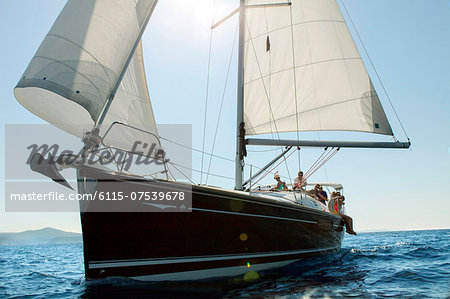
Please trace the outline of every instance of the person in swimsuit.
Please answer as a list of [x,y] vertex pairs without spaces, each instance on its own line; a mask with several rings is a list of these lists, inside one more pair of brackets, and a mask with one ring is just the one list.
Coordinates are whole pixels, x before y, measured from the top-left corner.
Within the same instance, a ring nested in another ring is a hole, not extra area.
[[276,187],[271,189],[271,191],[282,190],[286,190],[288,189],[285,183],[286,182],[282,182],[279,175],[278,174],[277,172],[274,177],[274,178],[277,182],[277,186]]

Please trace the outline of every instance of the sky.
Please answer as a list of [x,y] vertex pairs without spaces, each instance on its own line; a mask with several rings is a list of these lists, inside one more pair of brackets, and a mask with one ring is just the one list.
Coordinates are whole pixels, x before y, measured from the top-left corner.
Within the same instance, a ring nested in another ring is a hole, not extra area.
[[[343,183],[347,202],[346,212],[354,218],[355,231],[402,230],[450,228],[450,194],[446,188],[450,181],[450,2],[446,0],[343,0],[381,80],[412,143],[410,150],[341,149],[337,155],[311,177],[309,181],[330,181]],[[211,33],[212,11],[216,20],[237,8],[237,1],[215,1],[216,5],[212,7],[213,1],[160,0],[143,37],[144,57],[147,78],[156,122],[163,124],[193,124],[193,148],[202,149],[207,80],[209,79],[206,125],[205,152],[212,152],[217,123],[217,138],[214,144],[214,154],[234,160],[235,144],[236,78],[236,47],[232,46],[238,18],[233,17]],[[40,124],[45,123],[20,105],[14,98],[13,89],[65,3],[63,0],[0,0],[0,30],[2,41],[0,49],[0,94],[2,98],[0,164],[5,165],[5,133],[3,128],[7,124]],[[50,227],[77,232],[81,231],[78,213],[21,213],[5,212],[4,205],[5,170],[3,166],[0,173],[0,232],[11,232]],[[201,174],[201,182],[228,188],[233,188],[234,165],[226,160],[212,159],[210,173],[228,177],[224,178]],[[277,169],[284,177],[294,177],[299,168],[306,171],[321,154],[321,149],[301,149],[300,164],[296,153]],[[364,134],[322,133],[301,133],[300,138],[311,140],[385,140],[380,137]],[[397,138],[403,142],[406,138],[375,75],[375,71],[366,62],[369,71]],[[250,156],[246,161],[247,165],[262,166],[278,152],[259,147],[248,148]],[[201,170],[201,155],[193,152],[193,169]],[[203,170],[209,169],[209,156],[203,159]],[[357,44],[365,62],[369,61],[357,40]],[[211,62],[208,75],[208,60],[211,35]],[[200,182],[200,174],[194,171],[192,176],[196,182]],[[262,182],[266,184],[274,183],[270,174]],[[228,82],[226,78],[231,55],[231,63]],[[223,110],[218,113],[223,97]]]

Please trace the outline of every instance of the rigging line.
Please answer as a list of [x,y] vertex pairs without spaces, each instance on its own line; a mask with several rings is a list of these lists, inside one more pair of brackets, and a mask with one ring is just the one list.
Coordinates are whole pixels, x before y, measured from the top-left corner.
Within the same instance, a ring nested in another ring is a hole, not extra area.
[[[258,180],[250,186],[250,189],[256,184],[264,178],[276,168],[282,163],[283,163],[283,160],[285,161],[288,158],[296,151],[292,151],[292,152],[280,162],[272,168],[269,170]],[[287,178],[284,176],[279,176],[285,178]],[[289,176],[288,179],[290,179]]]
[[280,139],[279,132],[277,128],[273,111],[270,101],[270,100],[266,85],[263,79],[262,80],[263,76],[261,68],[255,47],[254,43],[253,42],[253,38],[251,37],[250,30],[247,20],[247,18],[245,18],[245,24],[246,24],[249,36],[249,40],[252,46],[253,51],[258,68],[262,84],[264,88],[264,92],[268,103],[270,114],[270,116],[273,120],[277,136],[278,139]]
[[[292,6],[293,5],[289,6],[290,14],[290,21],[291,25],[290,29],[291,33],[292,55],[293,67],[294,90],[295,100],[296,122],[296,129],[297,129],[296,133],[298,142],[300,140],[299,129],[299,125],[298,104],[298,99],[296,81],[297,83],[296,76],[296,70],[295,65],[296,67],[295,57],[294,36],[293,31],[292,10]],[[300,150],[297,151],[298,155],[298,164],[299,172],[301,169]]]
[[333,153],[329,155],[314,168],[311,173],[309,177],[308,178],[324,165],[324,164],[332,158],[335,153],[334,151]]
[[174,144],[191,150],[197,152],[207,155],[210,155],[216,158],[217,158],[231,162],[235,163],[235,160],[234,160],[220,156],[211,154],[200,150],[198,149],[193,148],[170,140],[160,136],[159,138],[163,140],[167,141]]
[[[312,60],[311,47],[310,37],[309,35],[310,31],[308,31],[308,26],[306,26],[305,29],[305,35],[307,47],[306,48],[308,49],[307,53],[308,57],[308,61],[314,61]],[[316,99],[317,99],[317,84],[315,76],[312,76],[313,94],[313,98]],[[323,123],[321,121],[320,115],[318,110],[316,110],[317,120],[318,118],[319,124]],[[301,10],[300,11],[303,15],[303,11]],[[295,66],[294,64],[294,68],[295,70]],[[301,16],[304,17],[304,15]]]
[[203,124],[203,134],[202,149],[201,164],[201,168],[200,183],[202,182],[203,172],[204,152],[205,148],[206,130],[207,112],[209,93],[210,75],[212,46],[212,38],[213,30],[211,27],[214,23],[214,8],[215,2],[214,0],[213,6],[213,10],[211,16],[211,24],[210,28],[209,45],[208,57],[207,78],[206,86],[205,101],[204,117]]
[[[326,166],[324,166],[323,170],[324,170],[326,181],[330,182],[328,181],[330,181],[328,175]],[[328,190],[328,187],[327,188]]]
[[337,153],[339,149],[336,149],[333,153],[326,158],[320,165],[318,165],[312,174],[314,173],[323,166],[336,154],[337,154]]
[[328,155],[323,158],[321,162],[317,165],[316,166],[312,171],[308,177],[309,178],[311,176],[327,162],[337,153],[338,149],[334,149],[334,147],[328,154]]
[[306,175],[304,175],[305,179],[309,179],[323,164],[324,161],[328,161],[328,158],[333,155],[333,150],[330,151],[328,151],[322,158],[322,154],[311,167],[308,171]]
[[288,159],[286,158],[288,158],[296,151],[292,151],[292,152],[276,165],[268,171],[263,175],[262,174],[261,178],[254,183],[249,188],[249,189],[261,180],[282,163]]
[[[330,182],[328,181],[330,181],[328,175],[327,170],[325,165],[323,169],[324,170],[326,181]],[[318,130],[317,134],[319,141],[320,139],[320,134]],[[328,188],[329,187],[326,187],[328,191],[329,192],[330,192]]]
[[[214,138],[213,140],[213,144],[212,148],[211,153],[212,154],[214,153],[216,140],[217,135],[221,116],[224,100],[229,76],[232,63],[232,60],[234,52],[235,44],[237,36],[238,30],[238,26],[236,26],[235,34],[232,46],[232,49],[229,61],[226,78],[224,86],[223,91],[220,107],[219,111],[219,115],[217,121]],[[208,168],[205,184],[207,184],[213,156],[211,155],[210,156]]]
[[[270,107],[271,92],[271,82],[272,76],[270,75],[272,71],[272,62],[271,55],[270,42],[268,20],[266,7],[264,5],[264,12],[266,27],[266,32],[267,37],[266,44],[266,52],[268,52],[269,67],[268,84],[268,101],[269,105]],[[292,182],[293,184],[288,165],[285,159],[285,165],[288,175],[288,180],[289,180],[292,185]],[[276,124],[275,118],[276,117],[272,116],[273,120],[273,124],[274,124],[278,139],[280,139],[278,130]],[[272,122],[270,122],[270,126],[272,138],[273,138],[274,134],[273,135],[273,130]],[[259,62],[258,61],[258,66],[261,76],[261,80],[264,85],[264,81],[262,77],[262,73],[259,66]],[[283,147],[279,147],[278,149],[282,152],[283,152]],[[271,106],[270,108],[271,113],[272,111]]]
[[247,152],[266,152],[273,151],[277,151],[280,149],[278,148],[270,148],[272,149],[258,150],[247,150]]
[[[172,180],[175,181],[176,181],[176,178],[175,177],[169,168],[170,167],[167,167],[168,171],[172,177]],[[191,181],[192,185],[193,184],[195,183],[193,182],[188,178],[186,178],[190,181]]]
[[207,109],[208,104],[209,88],[210,74],[211,56],[212,36],[212,29],[210,29],[209,53],[208,61],[207,82],[206,86],[205,107],[204,111],[203,132],[202,150],[201,165],[201,171],[200,182],[201,184],[203,173],[204,151],[205,149],[206,129]]
[[[167,141],[174,144],[197,152],[202,153],[202,151],[201,150],[190,147],[187,146],[176,142],[163,137],[159,136],[160,139]],[[216,158],[217,158],[234,163],[236,161],[231,159],[216,155],[205,152],[203,153],[206,155],[211,155]],[[252,166],[258,169],[261,169],[262,167],[257,166],[254,165]],[[277,150],[276,148],[275,150]],[[282,177],[281,175],[280,177]]]
[[[280,178],[283,179],[289,179],[289,177],[282,175],[280,175]],[[250,188],[256,184],[257,185],[260,186],[264,186],[264,184],[260,183],[259,184],[255,183],[255,184],[253,184],[248,188]],[[269,171],[269,173],[274,174],[273,170],[271,171]],[[261,180],[256,181],[258,182]]]
[[[269,29],[267,11],[266,6],[263,7],[264,12],[266,29],[267,34],[266,47],[266,52],[268,52],[269,71],[269,75],[272,71],[272,64],[271,53],[270,44]],[[268,77],[268,98],[269,104],[270,106],[271,92],[271,80],[272,76],[270,75]],[[292,180],[287,162],[285,164],[286,168],[291,184],[293,183]],[[274,122],[276,132],[278,136],[278,139],[280,139],[276,125],[275,119],[273,116],[273,124]],[[273,130],[272,122],[270,126],[272,138],[273,138]],[[283,147],[280,147],[277,149],[283,152]],[[262,75],[262,72],[260,71],[261,75],[261,79],[263,83]],[[294,71],[295,73],[295,68]]]
[[[253,42],[253,39],[250,33],[251,32],[247,21],[247,18],[245,16],[245,23],[248,31],[249,39],[250,43],[251,43],[258,69],[262,84],[264,88],[264,91],[269,108],[269,113],[270,113],[269,117],[272,118],[276,133],[278,139],[280,139],[279,132],[277,127],[275,118],[272,107],[270,101],[270,96],[266,85],[263,79],[263,75],[255,46]],[[286,168],[289,176],[290,178],[290,174],[288,166],[286,161]],[[270,50],[269,52],[269,61],[270,59]],[[282,149],[280,146],[280,151],[282,151]],[[270,81],[270,75],[269,77],[269,83]],[[270,63],[269,66],[270,68]],[[270,89],[270,84],[269,87]]]
[[[184,166],[181,165],[173,162],[171,161],[167,162],[170,164],[180,166],[178,167],[183,168],[199,173],[202,171],[195,169]],[[209,174],[212,176],[223,178],[231,180],[235,181],[233,180],[235,179],[234,177],[230,177],[216,174]]]
[[325,157],[322,160],[311,172],[306,178],[307,179],[313,175],[311,174],[313,174],[330,160],[339,150],[339,148],[334,149],[333,147],[333,150],[329,152],[329,154]]
[[[100,148],[98,148],[95,150],[89,152],[100,158],[100,153],[105,150],[111,155],[112,160],[111,160],[115,166],[116,166],[118,171],[121,171],[121,166],[122,168],[125,163],[126,162],[120,162],[116,161],[116,154],[115,156],[112,150],[112,147],[104,145],[104,147]],[[122,160],[126,161],[125,160],[127,154],[125,151],[125,158]]]
[[[291,177],[289,169],[287,162],[287,159],[284,159],[286,170],[287,168],[287,171],[290,183],[291,183],[292,186],[293,184],[292,175]],[[294,150],[292,153],[293,153],[296,151]],[[282,150],[281,146],[280,149],[281,150]]]
[[168,166],[167,164],[167,168],[168,176],[167,174],[168,179],[166,180],[171,181],[169,180],[173,181],[177,181],[176,180],[174,176]]
[[150,177],[154,178],[158,176],[157,175],[161,173],[161,171],[156,171],[156,172],[145,174],[140,175],[143,177]]
[[[170,166],[172,166],[180,173],[188,180],[194,185],[195,185],[195,182],[194,182],[187,176],[174,165],[176,163],[170,162],[168,163],[172,165]],[[170,171],[169,169],[169,171],[170,173],[175,180],[175,177]]]
[[382,82],[377,70],[374,65],[370,56],[362,40],[346,7],[343,0],[341,0],[341,2],[353,28],[363,48],[366,55],[367,56],[372,67],[375,72],[376,76],[382,87],[383,91],[386,95],[392,109],[407,139],[409,140],[409,138],[403,125],[392,102],[388,93],[384,86],[383,82]]
[[[266,40],[266,52],[268,52],[268,56],[269,64],[268,62],[269,67],[269,71],[268,78],[267,76],[269,82],[268,91],[268,97],[270,101],[271,95],[271,77],[270,75],[272,70],[271,57],[270,42],[269,31],[267,13],[266,6],[263,7],[264,12],[266,29],[266,34],[268,41]],[[274,138],[274,134],[273,129],[272,122],[270,122],[270,129],[272,138]],[[269,47],[268,48],[267,42],[269,43]],[[263,80],[263,77],[261,77],[261,80]],[[275,149],[277,150],[281,149],[279,148]],[[270,116],[269,114],[269,118],[270,120]]]
[[[323,170],[324,170],[326,181],[328,182],[330,181],[328,177],[328,172],[327,174],[326,166],[324,166]],[[318,130],[317,133],[318,140],[322,140],[320,138],[320,133]],[[328,187],[326,187],[328,191],[329,193],[329,191]]]
[[325,148],[321,155],[319,157],[310,167],[304,174],[305,179],[308,175],[309,175],[311,171],[322,158],[322,156],[326,154],[328,150],[328,148]]

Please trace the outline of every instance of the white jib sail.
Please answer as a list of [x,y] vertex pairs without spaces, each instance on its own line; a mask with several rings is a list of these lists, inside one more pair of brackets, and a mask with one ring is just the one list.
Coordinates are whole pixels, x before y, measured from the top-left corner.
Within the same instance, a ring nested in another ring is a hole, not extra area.
[[[392,135],[392,131],[374,88],[342,15],[335,0],[293,0],[290,6],[247,7],[246,13],[244,72],[244,119],[247,135],[297,131],[358,131]],[[247,5],[273,3],[273,0],[247,0]]]
[[[98,119],[138,39],[145,22],[152,13],[156,4],[157,0],[140,0],[132,1],[110,0],[69,0],[35,54],[14,91],[16,98],[22,105],[33,113],[52,124],[80,138],[84,131],[90,130]],[[106,144],[129,151],[136,140],[148,143],[160,143],[152,136],[158,136],[148,93],[142,57],[142,51],[140,43],[135,52],[101,128],[101,135],[108,129],[111,123],[118,121],[153,133],[140,135],[136,130],[115,125],[105,139]]]

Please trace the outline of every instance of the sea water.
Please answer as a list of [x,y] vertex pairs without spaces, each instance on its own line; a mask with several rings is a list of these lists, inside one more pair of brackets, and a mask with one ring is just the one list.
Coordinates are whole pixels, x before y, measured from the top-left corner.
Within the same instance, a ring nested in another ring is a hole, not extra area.
[[102,296],[109,297],[113,295],[127,297],[171,298],[223,298],[326,298],[345,297],[368,298],[390,297],[409,298],[450,298],[450,230],[430,230],[428,231],[414,231],[361,233],[357,236],[346,236],[341,252],[324,256],[309,258],[274,271],[258,273],[259,278],[253,281],[246,281],[239,278],[198,283],[187,282],[175,285],[137,282],[126,278],[110,278],[94,281],[84,281],[82,244],[47,244],[0,247],[0,297],[74,298],[78,297],[87,298]]

